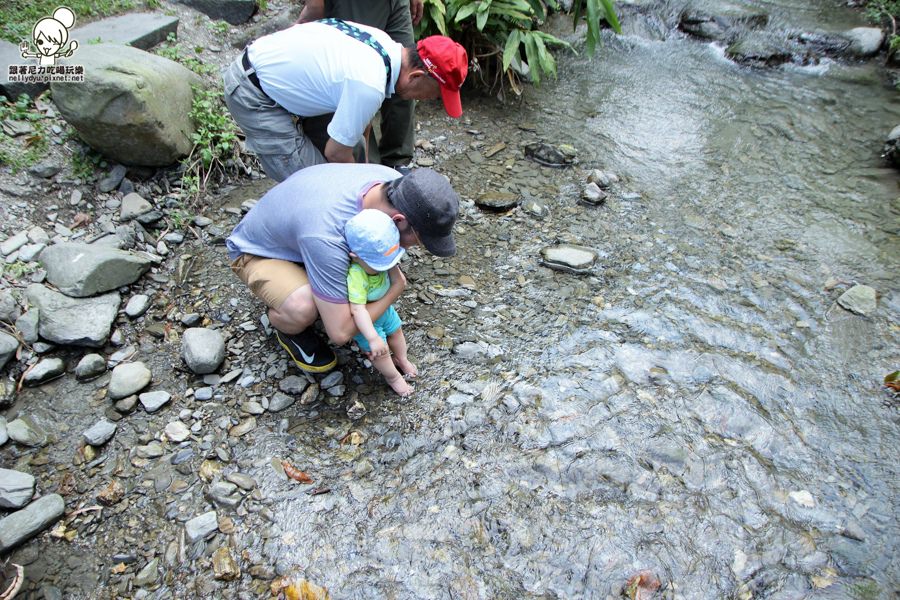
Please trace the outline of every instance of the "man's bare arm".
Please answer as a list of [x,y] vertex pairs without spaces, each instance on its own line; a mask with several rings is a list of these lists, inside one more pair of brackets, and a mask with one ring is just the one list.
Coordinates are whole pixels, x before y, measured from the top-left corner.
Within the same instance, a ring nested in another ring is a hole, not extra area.
[[314,21],[324,18],[324,0],[307,0],[301,12],[297,21],[298,24]]
[[353,154],[353,147],[343,145],[331,138],[330,137],[326,143],[324,155],[328,162],[339,163],[354,163],[355,161]]

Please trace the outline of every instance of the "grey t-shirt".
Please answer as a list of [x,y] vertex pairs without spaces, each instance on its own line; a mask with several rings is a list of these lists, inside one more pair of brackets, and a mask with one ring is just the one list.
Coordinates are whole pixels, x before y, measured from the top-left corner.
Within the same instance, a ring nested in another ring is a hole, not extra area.
[[396,170],[381,165],[329,163],[304,168],[274,187],[249,211],[227,239],[226,244],[230,259],[235,260],[241,253],[302,263],[307,273],[313,293],[323,300],[334,303],[348,303],[346,277],[349,264],[349,251],[343,233],[345,223],[362,209],[362,196],[374,185],[401,177]]

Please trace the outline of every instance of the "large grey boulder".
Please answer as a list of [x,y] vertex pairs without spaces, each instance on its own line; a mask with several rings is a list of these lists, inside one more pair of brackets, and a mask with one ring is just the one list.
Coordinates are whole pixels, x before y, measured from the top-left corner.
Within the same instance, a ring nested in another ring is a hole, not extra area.
[[131,47],[112,44],[96,44],[79,48],[78,58],[84,69],[84,83],[51,83],[54,101],[62,115],[91,147],[108,157],[123,164],[154,167],[170,165],[189,153],[192,147],[191,136],[194,130],[190,115],[193,93],[190,85],[200,85],[200,78],[188,69],[168,59]]
[[235,25],[247,22],[255,12],[257,7],[257,0],[176,0],[181,4],[185,5],[205,14],[215,20],[224,20]]
[[0,554],[4,554],[13,548],[33,537],[54,523],[63,515],[65,508],[65,503],[61,495],[52,494],[39,498],[22,509],[11,514],[0,521]]
[[185,331],[182,338],[182,355],[188,367],[196,374],[208,374],[213,372],[219,367],[225,356],[225,344],[223,336],[217,331],[204,328],[190,328]]
[[91,296],[133,283],[150,268],[151,263],[149,259],[104,245],[91,245],[80,243],[63,243],[48,247],[40,254],[40,261],[47,273],[47,280],[66,295],[79,298]]
[[20,508],[26,505],[33,496],[35,487],[35,478],[30,474],[10,469],[0,468],[0,508]]
[[32,284],[26,290],[26,296],[29,302],[40,309],[40,322],[39,326],[40,336],[44,339],[58,344],[97,347],[102,346],[109,337],[112,325],[116,317],[121,300],[119,294],[114,292],[92,298],[75,299],[51,290],[39,284]]

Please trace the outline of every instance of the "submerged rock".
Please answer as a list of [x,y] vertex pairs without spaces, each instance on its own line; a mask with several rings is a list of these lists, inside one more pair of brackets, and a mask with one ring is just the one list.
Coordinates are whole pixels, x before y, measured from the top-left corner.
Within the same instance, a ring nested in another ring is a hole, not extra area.
[[30,474],[10,469],[0,468],[0,508],[13,509],[17,509],[26,505],[31,499],[34,493],[35,485],[35,478]]
[[868,315],[875,311],[877,307],[876,291],[871,287],[863,285],[855,285],[840,296],[837,301],[840,306],[852,312],[862,315]]
[[519,195],[507,192],[494,191],[491,191],[480,194],[475,201],[476,205],[482,208],[495,211],[507,211],[512,209],[520,204],[521,200]]
[[566,271],[576,273],[588,273],[596,261],[597,257],[597,253],[591,249],[585,247],[567,244],[561,244],[553,247],[547,247],[541,250],[541,254],[544,264],[553,269]]
[[0,520],[0,554],[5,553],[39,533],[58,520],[63,514],[65,507],[65,503],[61,495],[52,494],[39,498],[24,508]]
[[48,358],[40,361],[30,370],[26,374],[23,380],[26,385],[33,386],[38,385],[55,378],[65,373],[65,362],[59,358]]

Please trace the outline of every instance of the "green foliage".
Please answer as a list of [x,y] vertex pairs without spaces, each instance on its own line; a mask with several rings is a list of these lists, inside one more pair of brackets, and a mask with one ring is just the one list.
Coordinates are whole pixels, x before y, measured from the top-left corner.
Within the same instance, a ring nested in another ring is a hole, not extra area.
[[0,101],[0,123],[8,121],[25,121],[33,128],[31,133],[16,137],[9,136],[0,127],[0,165],[8,165],[15,173],[36,163],[45,156],[49,144],[42,121],[44,117],[34,106],[30,97],[23,94],[14,102]]
[[230,30],[230,24],[226,21],[211,21],[209,24],[209,29],[214,33],[219,36],[225,36]]
[[87,147],[82,147],[77,149],[72,153],[70,161],[71,161],[73,175],[83,180],[87,181],[91,180],[104,161],[103,156]]
[[192,49],[193,55],[187,55],[184,46],[178,43],[177,36],[173,33],[169,33],[165,43],[156,50],[156,54],[163,57],[181,64],[201,76],[211,74],[215,72],[215,68],[206,64],[196,55],[203,51],[203,47],[196,47]]
[[134,0],[3,0],[0,4],[0,38],[5,39],[18,45],[22,40],[31,40],[34,24],[40,19],[51,15],[60,6],[67,6],[76,14],[76,28],[81,20],[90,17],[101,17],[120,13],[139,6],[141,2]]
[[24,276],[34,271],[38,266],[38,262],[26,263],[22,261],[16,261],[11,263],[0,264],[0,276],[15,280],[20,279]]
[[182,190],[188,197],[196,198],[204,192],[211,178],[223,176],[231,161],[238,157],[239,150],[238,139],[238,129],[224,105],[222,92],[218,90],[210,90],[194,87],[194,96],[190,115],[194,123],[196,129],[192,137],[193,147],[191,153],[183,162]]
[[[526,75],[536,85],[545,77],[555,78],[557,74],[556,61],[549,47],[564,47],[574,51],[569,43],[539,30],[551,10],[557,10],[559,6],[556,0],[425,0],[424,15],[417,29],[417,37],[438,34],[449,36],[463,45],[478,67],[470,70],[479,74],[483,83],[492,88],[504,85],[504,79],[508,81],[514,92],[520,93],[519,75]],[[616,30],[620,30],[611,0],[577,0],[574,21],[577,25],[582,7],[586,7],[589,21],[587,48],[592,55],[600,39],[599,28],[602,17]]]

